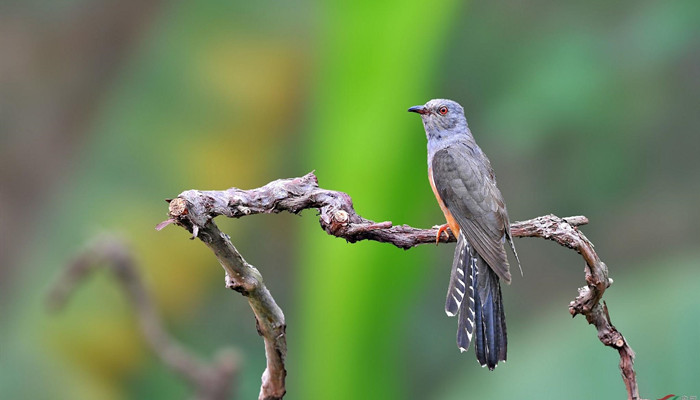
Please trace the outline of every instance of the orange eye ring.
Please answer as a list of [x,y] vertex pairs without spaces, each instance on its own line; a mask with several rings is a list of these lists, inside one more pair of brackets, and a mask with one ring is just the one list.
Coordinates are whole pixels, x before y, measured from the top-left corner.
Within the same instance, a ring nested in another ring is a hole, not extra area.
[[442,115],[443,115],[447,114],[448,110],[449,109],[445,106],[441,106],[438,110],[438,112]]

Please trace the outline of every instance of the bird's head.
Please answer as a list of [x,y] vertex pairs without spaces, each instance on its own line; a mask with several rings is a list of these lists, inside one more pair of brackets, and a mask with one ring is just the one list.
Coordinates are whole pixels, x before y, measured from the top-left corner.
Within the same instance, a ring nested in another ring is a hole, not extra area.
[[429,101],[425,105],[410,107],[408,111],[420,114],[423,122],[428,139],[450,136],[453,134],[465,133],[467,130],[467,123],[462,106],[455,101],[444,99],[434,99]]

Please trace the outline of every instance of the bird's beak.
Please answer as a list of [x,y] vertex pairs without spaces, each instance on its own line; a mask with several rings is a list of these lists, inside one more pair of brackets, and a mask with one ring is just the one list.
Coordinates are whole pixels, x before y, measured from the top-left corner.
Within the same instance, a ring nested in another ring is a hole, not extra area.
[[409,107],[408,112],[413,112],[418,113],[423,115],[428,113],[428,110],[422,105],[417,106]]

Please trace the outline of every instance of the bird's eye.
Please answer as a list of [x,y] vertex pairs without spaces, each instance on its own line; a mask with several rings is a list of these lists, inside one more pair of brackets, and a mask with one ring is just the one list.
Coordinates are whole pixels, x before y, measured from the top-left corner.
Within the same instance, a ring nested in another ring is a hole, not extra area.
[[440,114],[443,115],[447,114],[448,110],[448,108],[444,106],[441,106],[438,111],[439,111]]

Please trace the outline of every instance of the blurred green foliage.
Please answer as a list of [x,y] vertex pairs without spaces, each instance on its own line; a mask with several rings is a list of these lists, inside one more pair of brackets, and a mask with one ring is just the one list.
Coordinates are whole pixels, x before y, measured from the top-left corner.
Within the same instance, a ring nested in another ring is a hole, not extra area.
[[[322,71],[316,83],[316,105],[312,111],[308,169],[316,168],[321,185],[350,192],[360,214],[399,221],[420,222],[414,215],[429,195],[415,196],[415,185],[425,183],[424,141],[419,133],[420,122],[406,114],[407,105],[424,102],[430,95],[429,86],[435,82],[438,58],[445,47],[434,39],[446,36],[456,5],[454,1],[433,2],[433,15],[425,19],[422,1],[387,1],[380,4],[368,1],[327,4],[320,25],[321,33],[319,67]],[[401,341],[396,340],[404,330],[400,321],[411,313],[403,305],[427,273],[425,253],[408,256],[389,246],[366,242],[353,247],[332,238],[318,238],[318,228],[310,227],[305,233],[305,241],[300,254],[301,271],[296,285],[312,289],[302,291],[303,314],[300,320],[301,363],[293,364],[289,369],[302,371],[300,392],[302,398],[407,398],[407,388],[401,383],[404,378],[396,364],[402,350]]]
[[[164,3],[102,95],[90,115],[83,139],[74,144],[72,165],[60,175],[38,210],[37,225],[4,286],[0,319],[0,398],[46,399],[187,398],[189,389],[154,358],[138,333],[132,310],[108,274],[98,274],[79,289],[61,314],[48,315],[42,298],[59,272],[81,245],[102,230],[118,231],[130,240],[148,287],[175,337],[205,358],[221,346],[234,345],[242,355],[242,370],[235,398],[256,398],[265,357],[246,300],[223,289],[222,271],[210,253],[180,229],[152,230],[166,215],[165,199],[187,189],[248,188],[315,170],[322,187],[349,192],[359,213],[369,218],[426,227],[442,221],[426,180],[425,141],[420,119],[404,110],[440,96],[462,102],[475,137],[492,161],[513,221],[548,213],[588,215],[592,224],[583,228],[610,269],[614,284],[605,295],[613,322],[636,350],[639,385],[644,398],[660,398],[667,394],[700,395],[698,284],[700,179],[698,96],[700,92],[700,3],[694,1],[546,2],[322,2],[234,2],[208,1]],[[259,268],[288,321],[288,399],[625,398],[616,352],[601,345],[583,318],[569,319],[566,306],[583,282],[581,257],[544,240],[517,240],[525,274],[504,290],[510,343],[508,362],[493,373],[479,368],[472,351],[461,355],[453,341],[457,323],[442,312],[453,246],[429,246],[403,251],[378,243],[347,244],[320,231],[313,211],[299,218],[287,215],[261,216],[218,222],[250,262]],[[44,8],[38,1],[10,8],[18,23],[57,19],[103,3],[84,0]]]

